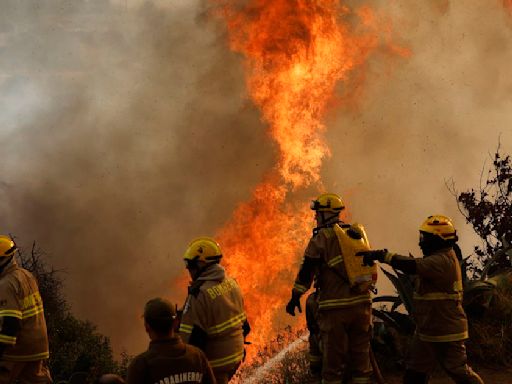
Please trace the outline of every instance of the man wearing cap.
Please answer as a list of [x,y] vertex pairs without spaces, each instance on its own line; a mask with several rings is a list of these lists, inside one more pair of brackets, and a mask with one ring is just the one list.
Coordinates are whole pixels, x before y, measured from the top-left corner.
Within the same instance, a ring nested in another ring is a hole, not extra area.
[[144,319],[145,329],[151,340],[147,351],[135,357],[128,367],[126,384],[190,384],[194,383],[207,384],[217,384],[214,375],[206,357],[202,351],[193,346],[184,344],[179,336],[174,333],[177,318],[175,306],[163,298],[156,298],[147,302],[144,311]]

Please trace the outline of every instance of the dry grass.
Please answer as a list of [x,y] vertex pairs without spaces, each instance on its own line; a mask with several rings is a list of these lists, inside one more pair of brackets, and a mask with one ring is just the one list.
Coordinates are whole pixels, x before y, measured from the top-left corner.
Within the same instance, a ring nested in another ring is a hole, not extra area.
[[[304,330],[293,331],[290,327],[280,334],[263,348],[258,351],[256,359],[249,365],[244,365],[237,373],[233,381],[235,383],[251,383],[255,384],[259,383],[278,384],[295,384],[304,383],[304,379],[308,373],[309,363],[307,355],[308,345],[306,336],[308,331]],[[288,349],[289,351],[282,353]]]
[[471,338],[467,343],[468,353],[470,360],[482,365],[495,367],[499,366],[512,367],[512,292],[508,289],[498,289],[493,297],[493,302],[483,317],[476,319],[470,319],[470,334]]

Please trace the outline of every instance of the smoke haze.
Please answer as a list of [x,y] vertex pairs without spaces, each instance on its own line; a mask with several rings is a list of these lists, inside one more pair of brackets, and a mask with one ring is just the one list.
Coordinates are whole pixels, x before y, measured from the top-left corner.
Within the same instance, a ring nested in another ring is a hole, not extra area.
[[[15,234],[24,246],[34,240],[49,253],[50,261],[56,268],[65,270],[66,292],[76,316],[92,320],[112,339],[118,353],[124,347],[132,354],[142,350],[147,342],[139,316],[146,300],[159,294],[181,301],[184,295],[171,283],[184,272],[181,257],[188,242],[197,235],[211,235],[228,220],[236,205],[249,197],[253,188],[274,164],[274,144],[269,140],[257,110],[247,99],[242,59],[228,50],[223,28],[204,17],[204,4],[192,1],[144,2],[2,0],[0,18],[0,134],[4,147],[1,165],[1,231]],[[512,21],[499,2],[456,1],[440,0],[422,3],[399,0],[392,2],[371,2],[381,16],[389,18],[397,35],[395,43],[412,51],[410,58],[395,57],[384,51],[372,57],[356,103],[337,103],[327,117],[327,141],[333,154],[323,167],[324,186],[345,195],[354,220],[365,224],[374,247],[388,247],[396,251],[417,253],[417,226],[429,213],[451,214],[462,233],[462,248],[468,255],[475,241],[444,184],[452,176],[461,190],[478,184],[483,163],[496,146],[500,133],[503,150],[511,152],[512,84],[509,67],[512,60]]]

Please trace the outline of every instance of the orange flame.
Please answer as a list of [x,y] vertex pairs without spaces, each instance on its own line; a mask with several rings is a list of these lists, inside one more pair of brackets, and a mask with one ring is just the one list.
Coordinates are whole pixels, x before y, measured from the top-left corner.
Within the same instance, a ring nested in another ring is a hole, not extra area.
[[[247,72],[247,85],[252,101],[261,108],[263,120],[268,124],[271,137],[278,144],[279,160],[275,168],[261,184],[257,186],[250,201],[240,204],[235,211],[231,220],[219,231],[218,239],[226,256],[224,262],[230,274],[238,280],[244,293],[248,314],[253,330],[251,340],[258,346],[264,345],[275,331],[278,314],[283,314],[285,301],[290,294],[296,269],[313,223],[307,202],[301,199],[299,206],[291,202],[293,195],[307,187],[321,188],[320,171],[323,159],[330,154],[323,136],[325,129],[322,119],[338,81],[346,79],[351,70],[363,64],[368,54],[377,44],[376,32],[357,37],[351,30],[348,19],[351,14],[348,8],[340,5],[339,0],[210,0],[216,7],[216,14],[224,20],[228,29],[231,49],[244,55]],[[367,8],[359,15],[365,24],[371,23],[371,10]]]
[[512,0],[502,0],[503,4],[503,5],[508,12],[509,13],[512,15]]
[[249,2],[241,8],[235,8],[232,1],[223,2],[222,15],[226,21],[230,35],[231,48],[245,55],[249,75],[247,81],[252,100],[261,108],[264,120],[270,124],[270,133],[279,146],[279,163],[277,168],[285,183],[290,184],[292,188],[304,187],[319,180],[319,173],[322,159],[330,153],[321,135],[325,129],[321,121],[327,103],[332,96],[334,88],[338,80],[346,78],[349,70],[363,61],[369,48],[375,44],[375,38],[356,38],[350,35],[347,25],[340,23],[340,19],[348,13],[348,9],[339,6],[339,1],[327,0],[258,0]]

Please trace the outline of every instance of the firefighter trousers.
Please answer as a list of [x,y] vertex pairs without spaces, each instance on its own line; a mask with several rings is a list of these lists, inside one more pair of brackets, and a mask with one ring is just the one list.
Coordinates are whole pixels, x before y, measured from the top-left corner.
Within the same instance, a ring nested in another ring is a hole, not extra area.
[[40,361],[16,362],[0,360],[0,384],[10,384],[16,382],[23,384],[49,384],[53,383],[46,361],[38,360]]
[[[443,369],[454,382],[458,384],[484,384],[483,380],[468,365],[465,345],[464,341],[440,342],[429,342],[421,341],[416,335],[412,341],[408,359],[407,360],[407,370],[423,374],[427,377],[426,382],[428,382],[428,377],[435,368],[438,362]],[[404,378],[404,384],[417,384],[413,379]]]
[[317,293],[315,292],[310,294],[306,300],[305,306],[306,318],[306,322],[309,333],[309,353],[310,371],[311,375],[320,377],[322,364],[322,353],[320,347],[320,332],[318,326],[318,308]]
[[231,379],[235,374],[237,370],[241,364],[241,362],[237,362],[239,363],[232,364],[226,367],[218,368],[213,368],[213,372],[216,379],[217,384],[228,384]]
[[362,384],[371,383],[371,376],[372,370],[369,356],[371,332],[371,303],[365,303],[343,308],[339,308],[319,311],[318,317],[322,346],[322,384],[338,384],[342,383],[345,371],[349,365],[353,383]]

